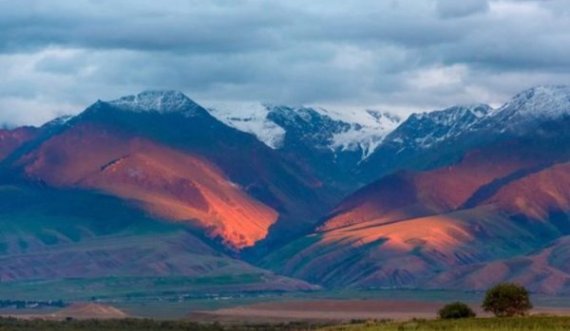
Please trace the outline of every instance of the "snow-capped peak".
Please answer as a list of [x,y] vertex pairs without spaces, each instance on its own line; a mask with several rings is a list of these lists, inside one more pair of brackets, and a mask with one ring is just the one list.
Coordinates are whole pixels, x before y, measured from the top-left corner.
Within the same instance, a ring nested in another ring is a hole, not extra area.
[[131,95],[122,97],[116,100],[110,101],[109,104],[121,109],[139,112],[148,112],[152,111],[161,113],[185,111],[191,110],[200,107],[180,91],[167,90],[163,91],[159,90],[151,90],[142,92],[136,95]]
[[[346,150],[356,150],[360,149],[362,153],[362,159],[368,158],[382,142],[387,135],[397,128],[402,121],[401,117],[392,113],[373,110],[368,110],[364,111],[349,111],[342,113],[337,113],[338,118],[343,118],[347,121],[351,121],[351,129],[338,133],[334,135],[332,148]],[[335,116],[333,112],[330,116]]]
[[493,110],[490,106],[483,104],[474,104],[470,105],[460,105],[454,106],[441,110],[413,114],[396,129],[387,139],[394,145],[415,149],[419,148],[426,149],[444,141],[459,137],[469,131],[471,131],[482,121],[489,117]]
[[60,116],[50,121],[45,123],[43,126],[46,127],[53,127],[62,126],[64,125],[73,119],[76,116],[70,115],[62,115],[64,116]]
[[480,118],[484,117],[490,113],[492,109],[489,105],[483,104],[465,104],[463,105],[457,105],[453,106],[440,110],[412,114],[411,117],[415,117],[419,119],[426,118],[431,118],[435,121],[441,122],[444,121],[451,123],[455,122],[462,117],[468,114],[473,116],[476,118]]
[[370,110],[328,110],[320,107],[290,106],[255,103],[217,103],[208,108],[211,114],[226,124],[239,130],[253,134],[261,141],[273,149],[282,148],[286,134],[297,135],[296,139],[300,139],[313,147],[344,151],[361,151],[363,159],[373,152],[387,134],[394,130],[401,121],[401,117],[389,113]]
[[281,127],[267,118],[269,111],[269,107],[260,103],[245,102],[240,103],[216,103],[208,107],[208,111],[215,117],[227,125],[235,128],[241,131],[253,134],[262,142],[271,148],[276,149],[282,145],[285,134],[285,130]]
[[502,117],[513,119],[525,119],[529,120],[544,119],[554,119],[566,115],[570,115],[570,86],[538,86],[524,91],[518,94],[496,111],[496,115]]

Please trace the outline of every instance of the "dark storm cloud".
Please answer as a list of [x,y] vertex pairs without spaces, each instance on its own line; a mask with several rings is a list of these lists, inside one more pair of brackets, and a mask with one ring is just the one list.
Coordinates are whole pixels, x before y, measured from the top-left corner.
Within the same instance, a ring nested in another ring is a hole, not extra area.
[[519,90],[538,84],[557,84],[570,82],[570,4],[565,0],[537,1],[478,0],[304,1],[220,0],[216,1],[172,0],[165,2],[136,0],[114,1],[106,0],[50,1],[30,0],[14,1],[0,0],[0,123],[39,123],[61,113],[77,112],[96,99],[108,99],[150,88],[175,88],[202,102],[218,100],[249,101],[255,100],[284,103],[314,103],[344,107],[378,107],[400,111],[424,110],[462,102],[501,102]]
[[0,1],[0,47],[6,51],[40,48],[49,45],[60,45],[70,47],[109,49],[132,49],[144,51],[162,51],[223,52],[246,51],[258,48],[270,47],[274,41],[272,36],[263,28],[279,29],[282,24],[287,24],[289,14],[285,8],[246,1],[181,1],[175,0],[166,2],[148,1],[80,1],[73,2],[58,0],[47,2],[43,1],[25,0],[20,2],[8,1]]

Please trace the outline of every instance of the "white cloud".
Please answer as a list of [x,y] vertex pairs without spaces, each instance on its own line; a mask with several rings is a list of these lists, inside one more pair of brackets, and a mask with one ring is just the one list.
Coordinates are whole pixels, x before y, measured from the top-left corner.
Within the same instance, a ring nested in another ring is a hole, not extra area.
[[435,90],[464,85],[464,79],[468,72],[468,68],[464,65],[454,65],[450,66],[441,66],[423,69],[414,72],[407,82],[411,89],[426,89]]

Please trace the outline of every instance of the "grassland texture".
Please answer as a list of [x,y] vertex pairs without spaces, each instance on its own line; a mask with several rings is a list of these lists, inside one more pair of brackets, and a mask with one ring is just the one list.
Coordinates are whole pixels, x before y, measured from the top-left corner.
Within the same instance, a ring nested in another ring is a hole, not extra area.
[[323,325],[299,322],[272,324],[248,324],[224,325],[216,323],[199,323],[187,321],[163,321],[147,319],[127,319],[105,320],[67,320],[63,321],[43,320],[27,320],[11,318],[0,318],[0,331],[106,331],[160,331],[164,330],[173,331],[243,331],[282,330],[315,330],[322,329]]
[[492,331],[524,331],[528,330],[537,331],[547,331],[570,330],[570,317],[533,316],[531,317],[505,318],[479,318],[456,320],[412,320],[404,322],[396,322],[384,321],[376,322],[372,321],[339,326],[334,326],[323,328],[323,331],[398,331],[404,330],[432,331],[460,331],[483,331],[487,330]]

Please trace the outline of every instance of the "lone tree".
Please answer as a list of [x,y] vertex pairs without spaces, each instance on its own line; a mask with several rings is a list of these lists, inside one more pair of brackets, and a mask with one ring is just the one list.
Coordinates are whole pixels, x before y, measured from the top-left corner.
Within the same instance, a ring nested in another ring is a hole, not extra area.
[[482,307],[486,312],[491,312],[498,317],[523,316],[532,308],[528,292],[524,287],[514,283],[501,283],[487,290]]
[[476,316],[475,312],[466,304],[461,302],[455,302],[447,304],[438,311],[438,316],[442,319],[452,319],[471,318]]

